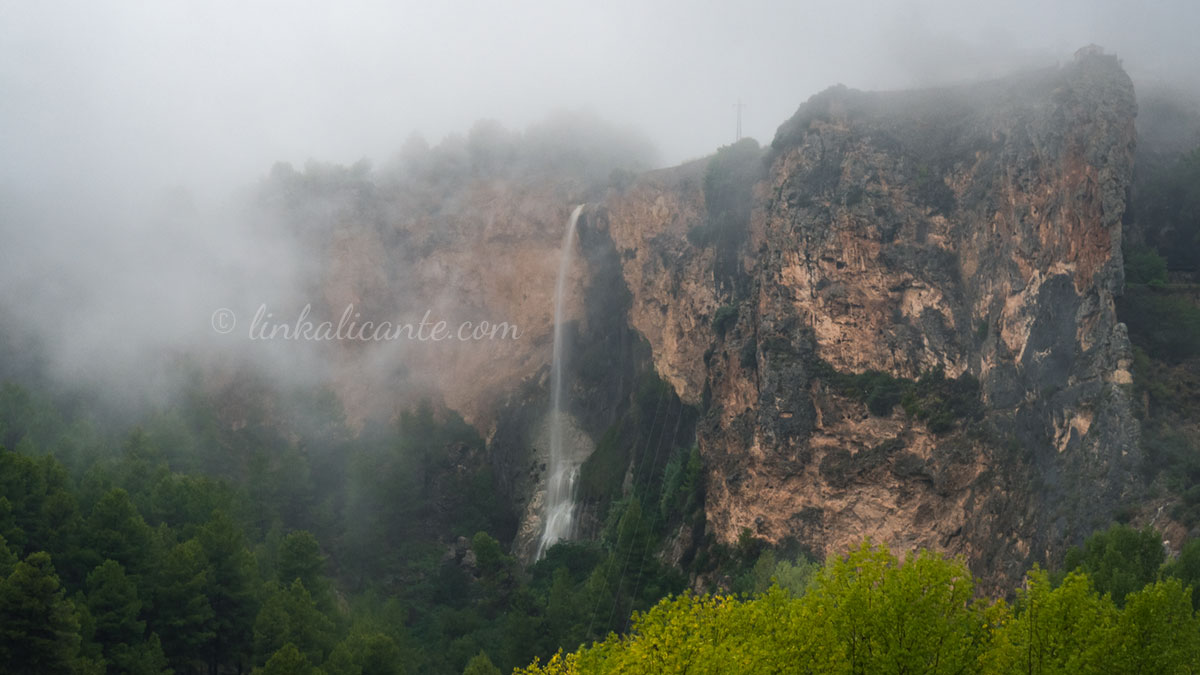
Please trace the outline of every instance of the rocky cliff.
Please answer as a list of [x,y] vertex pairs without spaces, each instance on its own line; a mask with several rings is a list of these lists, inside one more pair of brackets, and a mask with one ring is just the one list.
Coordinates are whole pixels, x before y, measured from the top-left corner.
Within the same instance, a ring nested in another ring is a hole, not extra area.
[[1132,165],[1136,105],[1132,85],[1114,57],[1089,50],[1064,67],[972,86],[913,92],[867,93],[836,87],[812,98],[781,128],[765,157],[765,177],[754,186],[749,232],[738,258],[750,283],[744,293],[730,292],[714,282],[715,245],[697,247],[686,235],[706,219],[703,165],[649,174],[607,200],[608,231],[623,259],[623,274],[632,295],[629,321],[650,341],[656,367],[682,398],[707,406],[697,438],[708,468],[707,525],[720,541],[734,542],[744,530],[775,543],[792,537],[818,554],[833,554],[869,536],[903,548],[922,546],[965,555],[979,571],[992,577],[1056,555],[1108,520],[1133,484],[1131,470],[1138,463],[1137,430],[1128,401],[1130,347],[1114,314],[1114,296],[1122,289],[1121,222]]
[[[1122,280],[1122,220],[1133,160],[1135,101],[1132,84],[1115,59],[1091,48],[1062,67],[975,85],[911,92],[867,93],[835,86],[804,103],[765,151],[745,140],[705,160],[641,175],[523,171],[513,145],[476,139],[467,156],[451,147],[395,182],[347,175],[319,181],[342,192],[314,243],[328,262],[315,284],[330,316],[352,303],[366,314],[415,321],[427,309],[440,319],[509,321],[521,329],[519,341],[339,346],[335,384],[353,419],[388,414],[430,395],[464,416],[487,437],[497,479],[524,517],[513,550],[526,552],[537,533],[554,284],[565,220],[574,203],[589,203],[579,223],[579,253],[568,287],[568,404],[581,444],[591,446],[628,408],[635,375],[649,363],[682,401],[704,413],[695,434],[706,468],[705,529],[728,544],[747,534],[772,543],[795,542],[820,555],[837,554],[867,536],[902,548],[925,547],[965,555],[981,576],[999,581],[1036,560],[1051,560],[1110,517],[1137,486],[1138,430],[1129,406],[1131,347],[1113,308]],[[287,174],[272,179],[285,194],[313,177]]]
[[[567,444],[572,452],[588,453],[628,399],[635,368],[649,361],[627,319],[629,302],[618,254],[607,234],[594,225],[596,209],[607,181],[579,174],[577,163],[557,175],[513,161],[501,166],[464,160],[449,171],[437,164],[394,174],[309,167],[303,174],[278,167],[264,189],[267,201],[290,222],[300,241],[322,262],[306,297],[317,299],[311,312],[315,320],[336,320],[348,306],[364,321],[412,324],[446,322],[451,339],[411,338],[377,341],[346,340],[316,344],[328,365],[331,384],[352,427],[361,428],[369,422],[392,424],[401,412],[427,401],[458,413],[488,441],[488,457],[498,492],[507,498],[520,522],[512,548],[524,561],[532,557],[540,533],[548,440],[549,389],[556,283],[567,219],[575,204],[592,202],[578,226],[577,251],[566,277],[563,320],[568,346]],[[459,340],[454,332],[464,322],[502,324],[512,328],[495,339]],[[454,148],[434,150],[455,158]]]
[[[444,321],[453,333],[463,322],[496,324],[502,322],[514,329],[493,339],[430,339],[428,329],[424,338],[358,342],[344,340],[331,347],[333,383],[353,425],[374,417],[386,419],[428,397],[459,412],[485,436],[495,432],[501,407],[528,381],[546,378],[550,357],[555,285],[564,226],[574,202],[583,201],[579,183],[568,180],[518,180],[495,177],[462,177],[449,186],[365,184],[352,196],[339,196],[332,214],[320,216],[333,222],[317,234],[303,234],[325,263],[313,282],[314,316],[335,321],[349,305],[364,320],[411,324]],[[570,322],[582,321],[584,282],[595,276],[585,255],[572,267],[567,285],[566,314]],[[436,204],[427,203],[439,192]]]

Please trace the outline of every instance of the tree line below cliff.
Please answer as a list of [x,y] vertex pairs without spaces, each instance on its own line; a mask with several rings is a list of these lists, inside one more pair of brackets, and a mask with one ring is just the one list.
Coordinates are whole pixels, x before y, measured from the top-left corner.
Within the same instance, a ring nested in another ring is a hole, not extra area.
[[[886,550],[869,546],[819,567],[797,550],[767,547],[749,535],[732,548],[708,543],[685,566],[713,595],[693,595],[681,571],[662,564],[656,554],[702,498],[697,454],[676,448],[664,462],[648,453],[631,458],[645,470],[635,495],[611,500],[607,524],[598,541],[557,545],[536,565],[524,570],[499,543],[511,527],[481,476],[434,465],[441,456],[462,457],[481,442],[459,419],[426,406],[405,415],[396,430],[375,433],[376,449],[344,439],[342,468],[320,453],[322,433],[338,438],[336,409],[292,439],[273,437],[260,419],[241,428],[255,444],[223,432],[196,447],[198,431],[216,422],[200,400],[154,416],[132,430],[119,431],[37,393],[9,384],[0,391],[0,438],[14,449],[0,450],[0,655],[12,673],[199,672],[319,673],[500,672],[538,661],[528,672],[668,672],[687,663],[692,672],[790,672],[868,672],[903,666],[938,672],[953,665],[1008,673],[1035,660],[1045,672],[1101,672],[1105,663],[1151,664],[1154,672],[1177,672],[1167,665],[1195,665],[1200,634],[1189,589],[1200,577],[1200,542],[1190,542],[1176,560],[1167,561],[1158,532],[1119,526],[1095,535],[1053,574],[1034,569],[1006,601],[978,598],[964,564],[924,553],[902,563]],[[635,408],[661,410],[663,383],[648,381]],[[652,436],[674,426],[665,415],[647,418],[631,418]],[[309,423],[329,401],[306,402]],[[340,487],[327,482],[341,470]]]
[[[331,393],[266,391],[250,377],[223,388],[194,382],[183,395],[131,421],[108,416],[94,399],[8,383],[0,387],[0,662],[11,673],[313,672],[334,673],[459,673],[479,654],[506,669],[627,627],[630,614],[686,587],[686,576],[656,558],[666,532],[700,507],[698,455],[673,437],[686,410],[663,382],[647,374],[627,417],[613,428],[609,451],[636,466],[633,494],[606,493],[599,540],[560,545],[527,570],[506,552],[515,535],[516,513],[499,491],[480,437],[453,412],[423,403],[388,425],[371,425],[351,434]],[[719,560],[706,557],[708,570],[742,558],[728,552]]]
[[1053,574],[1035,567],[1011,594],[1012,600],[981,598],[974,594],[974,580],[962,561],[948,560],[924,551],[901,558],[867,542],[844,558],[829,560],[801,589],[775,584],[764,593],[748,596],[686,594],[663,600],[650,611],[636,615],[630,632],[530,666],[519,672],[533,675],[588,673],[1058,673],[1187,673],[1200,668],[1200,621],[1193,609],[1192,588],[1175,574],[1190,575],[1200,558],[1200,548],[1191,547],[1183,558],[1164,569],[1162,549],[1157,532],[1116,528],[1093,536],[1084,548],[1073,552],[1070,572]]

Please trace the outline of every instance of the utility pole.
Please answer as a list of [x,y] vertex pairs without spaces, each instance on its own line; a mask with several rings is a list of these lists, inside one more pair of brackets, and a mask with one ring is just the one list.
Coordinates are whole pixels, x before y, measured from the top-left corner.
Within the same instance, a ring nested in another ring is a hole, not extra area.
[[736,136],[735,141],[740,141],[742,137],[742,108],[746,106],[744,105],[739,98],[737,103],[734,106],[736,110],[737,123],[736,128]]

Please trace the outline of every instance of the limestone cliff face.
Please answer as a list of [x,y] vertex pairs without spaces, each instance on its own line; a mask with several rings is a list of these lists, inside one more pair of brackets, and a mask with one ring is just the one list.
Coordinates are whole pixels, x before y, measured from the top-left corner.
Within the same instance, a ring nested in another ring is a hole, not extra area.
[[[1031,561],[1052,559],[1110,517],[1134,484],[1138,434],[1128,398],[1130,347],[1114,312],[1114,295],[1122,289],[1121,222],[1131,173],[1136,106],[1131,83],[1113,57],[1087,51],[1065,67],[977,85],[917,92],[869,93],[835,87],[813,98],[782,126],[766,156],[744,218],[728,218],[730,202],[713,218],[707,160],[620,180],[606,195],[568,180],[473,178],[450,188],[365,186],[379,193],[344,211],[321,245],[328,263],[317,282],[328,315],[352,303],[366,315],[417,322],[428,309],[436,319],[507,321],[521,328],[519,341],[339,345],[335,382],[352,418],[387,415],[430,393],[484,432],[499,479],[525,519],[514,550],[526,550],[538,533],[539,438],[545,415],[556,275],[565,221],[574,203],[590,202],[579,224],[579,252],[568,287],[569,411],[592,442],[618,417],[643,356],[633,331],[645,338],[654,367],[684,401],[704,409],[696,437],[708,469],[705,502],[708,529],[728,544],[746,530],[773,543],[792,538],[819,554],[837,554],[868,536],[902,548],[926,547],[967,556],[978,573],[999,582]],[[712,228],[747,222],[735,237],[710,236]]]
[[[348,305],[365,319],[418,324],[428,312],[428,322],[445,321],[452,332],[463,322],[507,322],[516,339],[368,342],[343,341],[327,345],[333,385],[353,425],[369,419],[388,423],[400,412],[427,398],[458,413],[488,440],[488,457],[499,492],[509,499],[519,521],[512,549],[522,560],[531,561],[541,532],[548,449],[549,383],[553,341],[556,284],[568,216],[576,203],[598,200],[577,179],[521,175],[465,178],[439,186],[421,185],[414,190],[375,181],[359,189],[370,193],[357,205],[344,199],[334,215],[335,223],[308,245],[319,247],[323,263],[314,294],[321,302],[313,315],[338,317]],[[585,457],[629,396],[635,364],[645,356],[634,355],[636,335],[627,322],[629,303],[619,254],[609,236],[603,212],[596,205],[586,208],[577,225],[576,249],[566,277],[563,320],[567,346],[566,449]],[[594,526],[595,514],[584,513],[584,526]]]
[[[377,197],[390,207],[385,220],[376,224],[359,214],[338,225],[323,246],[327,264],[320,279],[319,297],[325,304],[317,313],[336,319],[348,304],[366,318],[418,324],[428,311],[430,322],[443,321],[453,330],[465,322],[506,322],[517,331],[517,339],[499,339],[426,341],[403,339],[392,342],[336,345],[334,383],[352,421],[376,416],[385,419],[429,396],[455,410],[487,436],[495,429],[503,402],[527,380],[545,378],[551,355],[555,286],[565,225],[578,187],[567,184],[476,179],[458,188],[452,198],[435,209],[403,194]],[[587,257],[579,257],[569,272],[566,306],[569,321],[582,320],[584,282],[589,276]]]
[[[1138,449],[1126,388],[1131,360],[1125,328],[1115,320],[1113,297],[1122,288],[1121,219],[1131,171],[1136,107],[1132,85],[1112,56],[1085,52],[1067,67],[979,85],[928,91],[872,94],[836,87],[813,98],[781,127],[768,155],[768,177],[757,185],[746,264],[754,290],[736,301],[737,321],[721,336],[711,330],[714,308],[732,301],[714,290],[709,251],[690,246],[685,233],[703,219],[704,198],[694,166],[647,176],[608,202],[611,237],[624,255],[624,274],[633,298],[629,321],[651,341],[656,367],[686,401],[711,396],[697,439],[709,468],[706,502],[708,524],[720,540],[732,543],[744,529],[774,542],[792,536],[818,553],[835,554],[868,536],[905,548],[921,546],[962,554],[993,577],[1032,559],[1052,558],[1110,517],[1130,480]],[[960,382],[978,382],[979,414],[937,428],[899,407],[875,413],[835,384],[835,375],[875,371],[909,380],[935,369]]]
[[634,297],[629,312],[628,321],[650,344],[659,375],[672,385],[682,400],[690,404],[699,403],[705,386],[704,354],[713,341],[712,316],[721,303],[713,278],[713,250],[694,247],[687,240],[688,230],[705,220],[705,206],[702,182],[706,161],[698,161],[680,167],[648,173],[626,190],[606,202],[608,233],[621,257],[622,274]]

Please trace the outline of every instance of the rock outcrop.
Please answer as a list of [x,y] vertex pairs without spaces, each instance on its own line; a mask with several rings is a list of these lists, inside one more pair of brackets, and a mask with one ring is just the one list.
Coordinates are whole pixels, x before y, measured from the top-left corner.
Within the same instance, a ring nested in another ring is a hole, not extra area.
[[700,160],[680,167],[652,172],[644,175],[618,197],[605,202],[607,219],[600,219],[621,257],[622,276],[635,297],[629,311],[628,321],[650,344],[658,374],[672,385],[681,399],[690,404],[700,403],[706,380],[703,357],[713,341],[712,317],[722,302],[713,277],[714,251],[695,247],[688,241],[687,232],[705,220],[705,200],[702,185],[706,161]]
[[[704,221],[703,167],[694,165],[648,175],[609,199],[606,215],[632,297],[629,321],[650,340],[657,369],[682,398],[708,406],[697,437],[708,468],[707,523],[719,540],[732,544],[744,530],[775,543],[792,537],[818,554],[837,554],[867,536],[904,548],[923,546],[966,556],[977,570],[993,578],[1055,556],[1109,519],[1133,483],[1131,471],[1138,461],[1137,434],[1128,399],[1130,348],[1112,301],[1122,287],[1121,222],[1132,166],[1136,104],[1131,82],[1113,57],[1086,51],[1068,66],[983,84],[915,92],[867,93],[837,87],[816,96],[781,127],[767,155],[767,177],[757,184],[744,265],[753,285],[744,298],[717,291],[712,272],[713,251],[691,245],[686,232]],[[905,403],[854,389],[864,373],[894,390]],[[715,311],[726,304],[737,310],[727,329],[713,331]],[[921,404],[941,406],[936,420]]]
[[[313,314],[335,319],[350,305],[366,320],[417,324],[426,316],[429,322],[445,321],[452,332],[464,322],[508,325],[513,331],[497,333],[497,339],[404,339],[378,342],[337,344],[333,383],[353,424],[368,418],[386,418],[424,398],[432,398],[459,412],[486,436],[493,434],[504,402],[527,380],[546,378],[550,359],[555,287],[563,230],[574,201],[583,201],[578,184],[562,181],[475,180],[463,180],[437,209],[406,194],[375,194],[371,205],[385,204],[387,216],[374,218],[351,205],[326,239],[318,243],[328,264],[320,277],[317,296],[323,301]],[[571,268],[565,308],[571,322],[584,320],[584,285],[592,276],[584,256]]]

